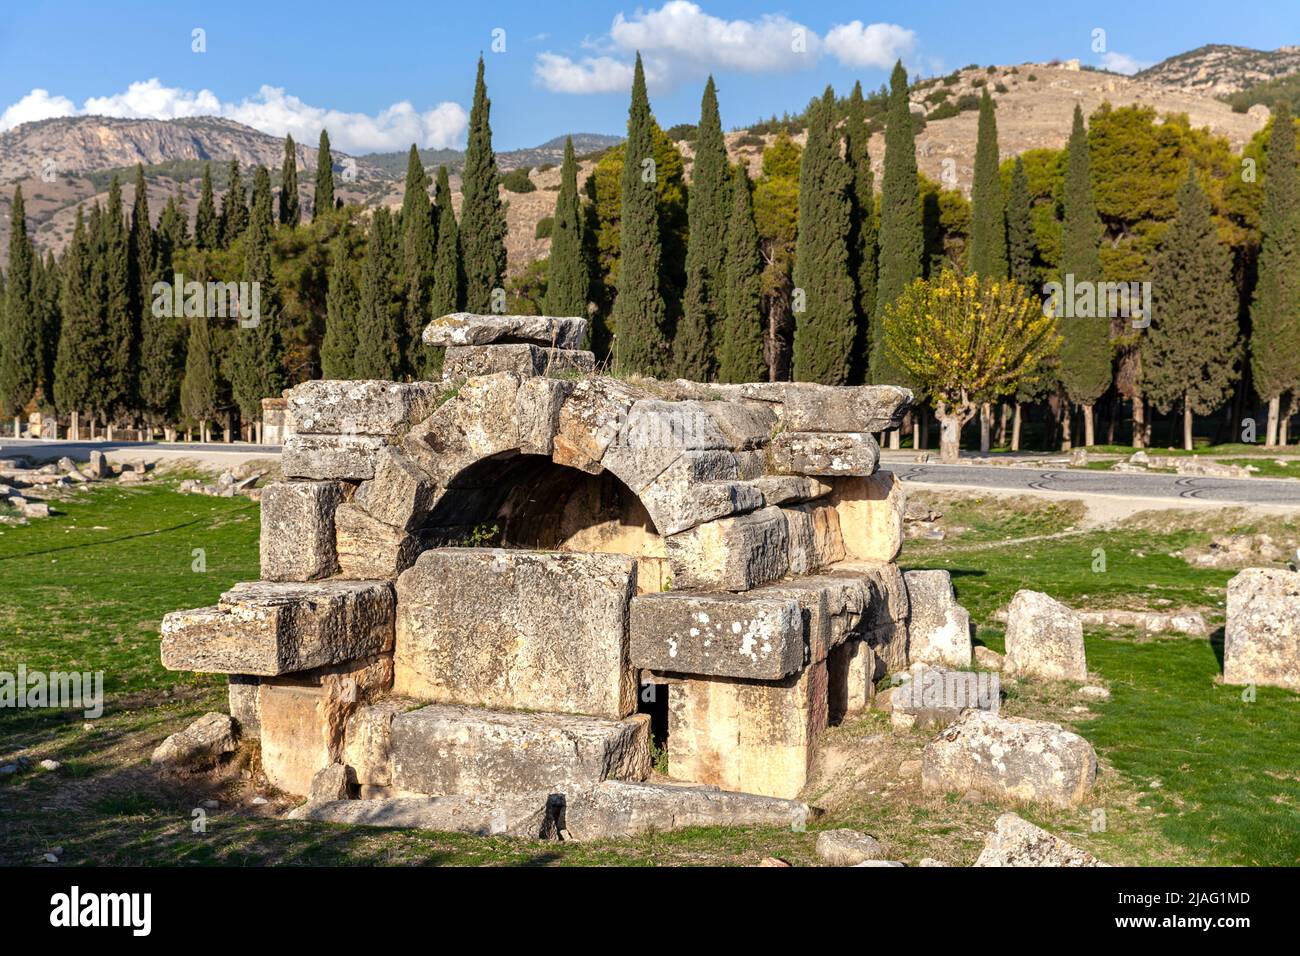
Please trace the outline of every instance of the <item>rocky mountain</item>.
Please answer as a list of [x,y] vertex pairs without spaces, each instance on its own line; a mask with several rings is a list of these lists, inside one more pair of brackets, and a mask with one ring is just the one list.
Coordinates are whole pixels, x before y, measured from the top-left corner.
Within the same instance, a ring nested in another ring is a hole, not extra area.
[[1300,71],[1300,46],[1283,46],[1271,52],[1224,44],[1211,44],[1168,58],[1137,74],[1135,78],[1163,86],[1218,97],[1245,90],[1260,83]]

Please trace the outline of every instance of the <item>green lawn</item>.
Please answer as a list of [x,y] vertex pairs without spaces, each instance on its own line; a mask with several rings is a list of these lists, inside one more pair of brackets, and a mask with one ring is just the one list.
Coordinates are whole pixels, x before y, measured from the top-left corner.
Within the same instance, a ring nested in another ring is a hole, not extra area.
[[[524,865],[747,863],[772,854],[796,863],[815,862],[814,835],[775,828],[703,829],[592,844],[539,845],[518,841],[285,822],[269,818],[272,807],[249,807],[240,765],[213,779],[163,782],[147,767],[148,755],[159,740],[205,711],[225,706],[220,679],[168,673],[158,663],[157,624],[167,610],[208,604],[232,583],[257,577],[257,506],[245,500],[178,495],[161,483],[140,488],[105,487],[84,491],[50,519],[0,530],[0,669],[104,670],[109,701],[105,716],[89,725],[78,712],[0,710],[0,763],[22,751],[34,765],[0,781],[0,864],[35,863],[51,845],[64,845],[66,863],[380,864],[436,863]],[[1073,811],[1026,810],[1025,815],[1113,863],[1296,864],[1300,857],[1300,735],[1293,734],[1300,697],[1264,688],[1247,704],[1239,689],[1221,686],[1217,641],[1088,634],[1089,667],[1112,689],[1112,699],[1079,712],[1070,686],[1022,684],[1011,688],[1004,711],[1062,721],[1094,742],[1103,765],[1093,805]],[[1192,606],[1221,624],[1223,588],[1232,571],[1192,569],[1169,553],[1212,536],[1207,520],[1137,519],[1117,532],[1079,531],[1082,510],[1071,504],[931,495],[946,527],[966,529],[941,542],[909,540],[901,563],[908,567],[947,567],[986,644],[1000,651],[1003,632],[990,618],[1021,586],[1043,590],[1075,606]],[[929,739],[923,734],[890,734],[885,716],[872,711],[828,733],[827,750],[851,756],[863,779],[810,794],[827,797],[828,814],[809,828],[856,825],[886,840],[896,858],[915,864],[924,855],[969,864],[1002,807],[923,795],[899,775]],[[192,810],[207,797],[220,800],[204,834],[191,831]],[[1095,833],[1090,813],[1105,808],[1107,828]],[[47,756],[63,763],[52,773],[35,765]],[[203,549],[207,571],[194,571],[194,549]],[[1106,571],[1092,571],[1103,549]]]

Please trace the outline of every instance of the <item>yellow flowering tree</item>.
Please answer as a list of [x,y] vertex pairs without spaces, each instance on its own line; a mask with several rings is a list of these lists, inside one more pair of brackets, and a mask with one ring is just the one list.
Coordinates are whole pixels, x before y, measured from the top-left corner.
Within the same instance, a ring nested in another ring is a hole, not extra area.
[[1054,317],[1044,315],[1038,301],[1013,280],[960,276],[946,269],[938,278],[915,280],[886,311],[882,321],[885,344],[906,372],[933,397],[941,427],[941,459],[946,462],[957,462],[961,429],[975,415],[979,403],[1014,393],[1021,386],[1034,384],[1045,362],[1058,352],[1061,343]]

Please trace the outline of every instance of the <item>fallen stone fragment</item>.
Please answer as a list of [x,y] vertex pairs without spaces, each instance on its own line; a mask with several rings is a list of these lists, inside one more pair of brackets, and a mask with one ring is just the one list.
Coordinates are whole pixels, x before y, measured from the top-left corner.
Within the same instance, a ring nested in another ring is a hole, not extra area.
[[1300,691],[1300,572],[1281,569],[1254,568],[1242,571],[1230,580],[1227,587],[1227,618],[1223,654],[1225,682],[1229,684],[1256,684]]
[[412,796],[365,800],[310,801],[287,814],[290,819],[391,828],[401,828],[463,833],[481,836],[497,836],[554,840],[559,836],[556,821],[558,804],[547,790],[526,794]]
[[1004,661],[1003,655],[984,645],[978,645],[973,648],[973,658],[975,666],[981,669],[988,670],[1001,671]]
[[1077,695],[1086,699],[1096,701],[1106,701],[1110,699],[1111,695],[1110,691],[1104,687],[1092,685],[1080,687]]
[[872,836],[855,830],[842,828],[825,831],[819,834],[816,842],[815,851],[822,861],[833,866],[855,866],[867,860],[882,860],[885,854],[885,847]]
[[948,570],[912,570],[904,573],[911,613],[908,627],[910,660],[952,667],[968,667],[971,663],[972,655],[969,613],[957,602]]
[[212,712],[204,715],[185,729],[169,736],[154,750],[150,761],[155,765],[165,765],[176,768],[197,769],[214,763],[225,754],[233,752],[236,748],[237,729],[229,715]]
[[1060,680],[1087,680],[1087,670],[1082,625],[1078,614],[1065,605],[1043,593],[1022,589],[1015,594],[1009,607],[1005,639],[1004,673]]
[[956,721],[965,710],[974,709],[997,715],[1000,708],[1000,682],[997,674],[947,669],[917,663],[901,676],[903,682],[893,688],[889,699],[892,725],[895,729],[924,728],[944,728]]
[[990,833],[974,865],[978,867],[1100,867],[1109,866],[1095,857],[1008,811],[997,818],[995,831]]
[[573,840],[590,840],[633,836],[647,832],[665,832],[694,826],[802,826],[809,819],[810,807],[797,801],[723,790],[718,787],[606,780],[591,789],[567,795],[564,802],[564,826]]
[[580,349],[588,324],[586,318],[518,315],[487,315],[464,312],[456,312],[434,319],[423,329],[422,340],[426,345],[451,347],[458,346],[478,346],[496,343],[511,343],[528,342],[564,349]]
[[858,867],[905,867],[906,864],[898,861],[878,860],[865,860],[854,865]]
[[321,802],[347,799],[349,790],[347,769],[344,765],[336,763],[319,770],[312,779],[309,794],[309,800],[313,802]]

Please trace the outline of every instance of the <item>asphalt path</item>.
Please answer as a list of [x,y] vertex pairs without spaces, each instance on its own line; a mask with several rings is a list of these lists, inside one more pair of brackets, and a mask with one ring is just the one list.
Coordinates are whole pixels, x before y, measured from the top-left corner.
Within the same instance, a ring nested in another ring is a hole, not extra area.
[[248,444],[240,442],[210,442],[206,443],[121,441],[115,440],[78,441],[0,438],[0,458],[27,455],[44,460],[50,460],[65,456],[78,460],[86,460],[93,449],[103,452],[118,451],[129,452],[135,450],[145,452],[153,450],[172,452],[189,452],[197,455],[220,454],[261,455],[272,456],[281,454],[281,446]]

